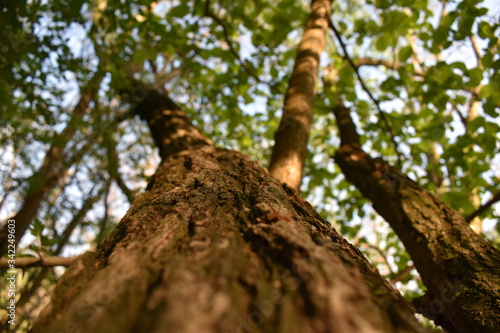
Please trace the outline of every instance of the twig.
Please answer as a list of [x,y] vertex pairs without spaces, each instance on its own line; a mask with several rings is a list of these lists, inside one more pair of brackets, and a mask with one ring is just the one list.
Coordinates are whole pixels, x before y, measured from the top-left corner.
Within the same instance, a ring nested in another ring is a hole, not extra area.
[[483,205],[482,205],[474,212],[468,216],[466,217],[466,221],[469,223],[476,217],[478,216],[487,210],[494,204],[499,201],[500,201],[500,191],[499,191],[494,194],[494,195],[488,202]]
[[389,133],[390,138],[393,144],[397,155],[397,159],[398,167],[401,167],[402,160],[401,157],[402,153],[399,151],[398,146],[392,128],[388,119],[386,115],[382,110],[379,102],[373,95],[364,82],[360,74],[358,69],[354,63],[347,50],[347,48],[338,30],[333,23],[333,21],[329,18],[329,26],[333,31],[344,53],[345,58],[353,69],[363,90],[366,92],[370,99],[375,105],[380,116],[386,127],[386,129]]
[[389,281],[390,283],[390,284],[394,285],[395,283],[400,281],[404,279],[415,267],[414,265],[410,265],[400,272],[398,272],[396,276]]
[[362,244],[361,247],[365,247],[365,248],[374,250],[381,256],[391,275],[394,274],[394,273],[386,256],[384,252],[379,248],[373,245],[369,244]]

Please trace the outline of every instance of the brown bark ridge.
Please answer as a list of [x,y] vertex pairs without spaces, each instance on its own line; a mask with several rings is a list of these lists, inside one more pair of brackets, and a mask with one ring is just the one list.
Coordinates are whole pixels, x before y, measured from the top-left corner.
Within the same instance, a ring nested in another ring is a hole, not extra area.
[[335,155],[335,159],[346,177],[351,182],[372,202],[375,209],[393,228],[407,249],[427,289],[426,295],[415,302],[418,311],[431,318],[449,332],[470,333],[497,333],[500,326],[500,253],[472,230],[462,216],[442,202],[432,194],[381,159],[371,157],[362,150],[355,126],[347,108],[338,105],[334,111],[337,121],[341,138],[341,146]]
[[414,315],[400,294],[376,273],[360,252],[346,241],[302,199],[289,187],[280,183],[247,157],[236,152],[216,148],[196,130],[170,99],[152,91],[137,108],[137,113],[148,122],[153,136],[160,149],[162,160],[145,193],[138,195],[130,209],[115,230],[95,252],[87,252],[71,265],[56,287],[50,303],[36,321],[30,332],[57,332],[66,331],[119,333],[128,332],[288,332],[343,332],[421,332],[425,331],[415,320]]
[[299,192],[307,150],[307,146],[313,115],[313,105],[318,77],[320,57],[326,43],[326,34],[328,27],[328,21],[331,14],[331,0],[313,0],[311,4],[311,12],[306,24],[302,38],[298,48],[298,52],[294,69],[291,76],[285,99],[282,118],[278,129],[275,134],[275,143],[272,153],[269,169],[270,174]]
[[[71,166],[70,163],[65,163],[65,157],[64,149],[76,132],[78,127],[76,124],[88,109],[90,102],[95,98],[102,76],[100,74],[94,76],[89,82],[82,93],[81,98],[73,110],[71,119],[61,133],[55,136],[44,158],[42,165],[39,170],[34,173],[30,180],[30,184],[22,206],[15,216],[10,219],[15,220],[15,243],[17,244],[22,238],[28,229],[47,193],[56,185],[67,169]],[[0,257],[4,256],[7,252],[7,248],[10,243],[6,241],[8,233],[6,224],[0,232]]]

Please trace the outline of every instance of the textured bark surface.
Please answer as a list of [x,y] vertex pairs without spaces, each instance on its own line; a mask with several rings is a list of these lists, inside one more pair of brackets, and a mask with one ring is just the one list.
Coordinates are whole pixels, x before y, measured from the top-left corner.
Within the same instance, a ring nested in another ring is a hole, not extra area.
[[361,149],[355,127],[347,109],[343,107],[336,107],[335,112],[341,136],[341,148],[335,153],[335,158],[347,179],[356,185],[365,196],[371,200],[378,213],[386,219],[402,241],[411,257],[427,289],[426,295],[415,302],[418,311],[431,318],[450,332],[471,333],[497,333],[500,325],[500,252],[486,242],[470,228],[464,218],[429,192],[379,158],[372,158]]
[[291,76],[285,99],[283,113],[279,128],[275,135],[275,145],[273,149],[269,170],[272,175],[299,192],[307,150],[307,146],[313,115],[313,105],[318,77],[318,72],[320,57],[326,43],[326,34],[328,27],[328,21],[331,14],[331,0],[313,0],[311,4],[311,13],[307,21],[301,41],[299,45],[295,66]]
[[[16,220],[15,237],[16,244],[18,243],[28,229],[46,195],[58,182],[65,172],[71,165],[65,161],[66,157],[64,151],[67,144],[73,137],[77,130],[76,124],[87,110],[90,103],[94,98],[96,94],[102,77],[100,75],[92,78],[74,109],[72,114],[73,118],[69,122],[62,132],[53,138],[53,142],[46,154],[42,166],[30,179],[30,186],[27,192],[22,206],[16,215],[12,219]],[[5,226],[0,232],[0,257],[7,253],[7,230]]]
[[[377,274],[358,250],[348,243],[302,199],[289,186],[283,186],[255,163],[239,153],[215,148],[192,127],[171,101],[153,93],[154,98],[138,107],[138,111],[148,123],[164,157],[146,192],[138,196],[118,227],[96,251],[84,254],[68,269],[56,288],[51,303],[39,317],[31,332],[60,332],[64,331],[99,332],[317,332],[423,332],[403,298]],[[176,141],[182,135],[185,139]]]

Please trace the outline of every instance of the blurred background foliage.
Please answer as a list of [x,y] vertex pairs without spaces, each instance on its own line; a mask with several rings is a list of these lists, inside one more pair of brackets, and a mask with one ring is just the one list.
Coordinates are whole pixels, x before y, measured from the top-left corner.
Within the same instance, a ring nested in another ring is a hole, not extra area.
[[[76,255],[99,244],[124,215],[136,193],[143,190],[160,160],[144,123],[128,114],[129,101],[119,97],[130,75],[168,93],[185,110],[197,126],[219,146],[240,151],[267,167],[297,47],[309,9],[309,2],[260,0],[237,1],[221,0],[165,1],[133,0],[0,1],[0,217],[3,222],[16,213],[43,162],[47,150],[54,145],[63,146],[63,165],[57,183],[47,194],[17,256]],[[376,268],[409,298],[422,293],[422,283],[400,241],[357,190],[347,182],[331,157],[340,143],[331,107],[339,95],[353,111],[366,150],[391,162],[467,218],[498,194],[500,173],[499,110],[500,103],[499,4],[494,1],[376,0],[334,1],[332,20],[338,34],[328,31],[328,45],[321,57],[320,83],[315,104],[315,116],[302,193],[335,228],[365,253]],[[32,322],[63,269],[31,268],[20,272],[18,282],[21,298],[17,307],[24,329]],[[500,243],[498,203],[471,219],[472,226],[497,247]],[[79,99],[94,85],[99,90],[80,114],[76,111]],[[71,136],[61,135],[71,122]]]

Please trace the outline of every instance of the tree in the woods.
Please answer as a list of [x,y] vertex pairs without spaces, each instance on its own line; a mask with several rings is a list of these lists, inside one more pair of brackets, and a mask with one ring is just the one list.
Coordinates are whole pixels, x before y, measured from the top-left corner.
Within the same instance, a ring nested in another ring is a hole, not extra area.
[[[15,231],[6,222],[0,232],[1,267],[15,266],[26,274],[17,274],[15,320],[2,305],[2,329],[47,332],[421,332],[434,330],[424,316],[448,332],[496,332],[500,326],[500,254],[495,245],[495,203],[500,200],[498,162],[499,23],[477,0],[454,3],[431,1],[313,1],[309,2],[252,0],[247,2],[183,1],[56,1],[48,4],[36,1],[2,4],[0,44],[1,148],[3,195],[0,205],[2,222],[15,221]],[[2,290],[2,304],[10,304],[12,296]],[[63,275],[54,266],[69,266]],[[375,211],[391,226],[381,225]],[[130,203],[124,218],[118,215]],[[60,255],[85,252],[78,257]],[[1,278],[12,277],[12,268]],[[302,196],[315,203],[314,209]]]

